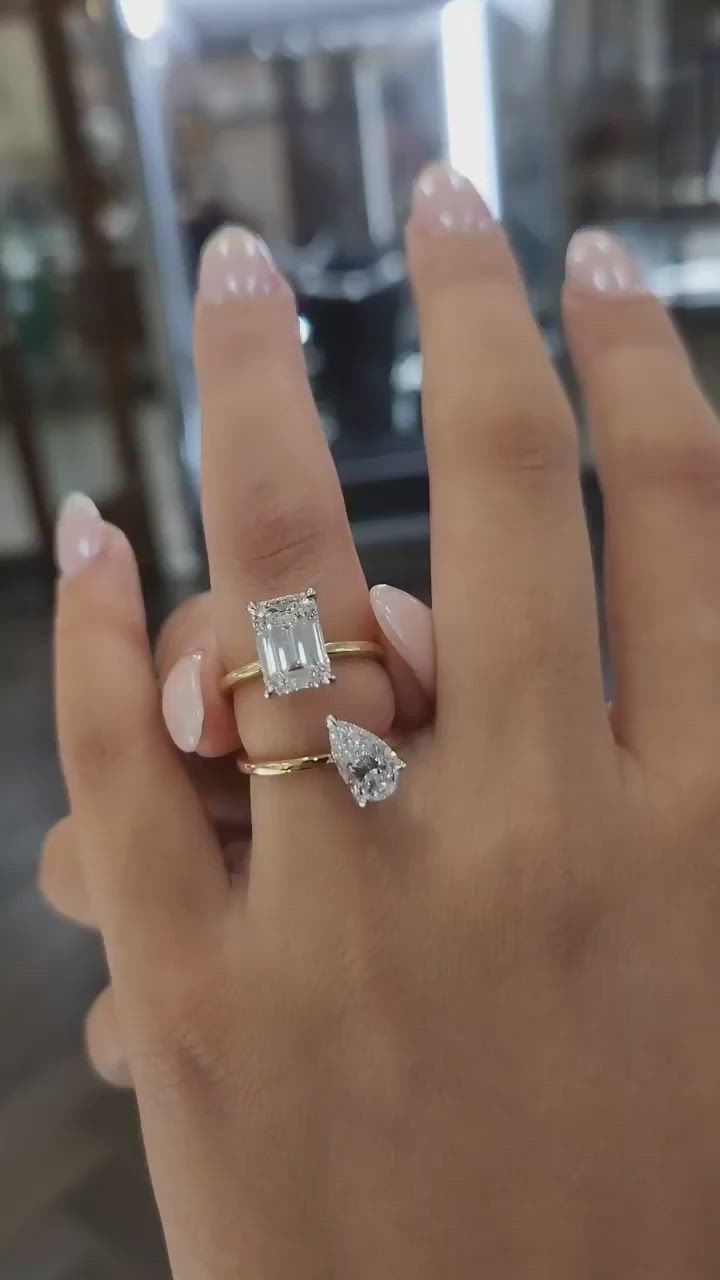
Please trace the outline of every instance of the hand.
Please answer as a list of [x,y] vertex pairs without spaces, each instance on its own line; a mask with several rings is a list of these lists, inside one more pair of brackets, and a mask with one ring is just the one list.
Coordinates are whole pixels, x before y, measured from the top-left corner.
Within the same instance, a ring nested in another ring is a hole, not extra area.
[[[615,242],[591,232],[570,248],[565,324],[590,412],[606,498],[608,611],[617,684],[611,725],[603,701],[591,565],[578,482],[576,428],[529,312],[505,239],[468,183],[436,170],[422,180],[407,240],[424,338],[426,428],[432,493],[433,614],[437,653],[437,703],[433,726],[407,735],[403,786],[391,801],[360,812],[330,770],[252,784],[253,850],[242,884],[229,879],[215,833],[164,729],[134,563],[126,541],[86,510],[82,527],[61,521],[57,641],[59,731],[79,854],[105,944],[154,1183],[176,1280],[395,1277],[716,1278],[720,1265],[716,1207],[720,1185],[720,1034],[714,1014],[720,967],[717,902],[720,586],[711,549],[720,534],[720,435],[666,316]],[[212,582],[213,631],[226,669],[252,658],[246,601],[316,585],[329,638],[370,638],[375,630],[338,486],[306,385],[291,300],[261,247],[243,233],[225,233],[204,258],[196,349],[204,415],[204,515]],[[333,688],[266,704],[255,688],[235,697],[239,736],[252,759],[321,751],[328,711],[387,736],[395,716],[395,681],[378,665],[345,663]]]
[[[234,756],[241,748],[234,712],[219,687],[223,672],[208,593],[185,601],[164,623],[156,648],[155,658],[166,726],[179,751],[185,753],[185,764],[207,817],[213,825],[226,867],[232,876],[244,876],[252,835],[249,787],[235,767]],[[392,671],[398,704],[396,721],[408,732],[429,724],[434,697],[434,641],[430,609],[406,593],[387,586],[376,586],[369,595],[385,647],[388,669]],[[38,888],[56,910],[78,924],[95,929],[97,921],[85,880],[73,817],[60,820],[47,834],[42,853]],[[133,1085],[116,1015],[112,987],[108,985],[94,1001],[86,1020],[85,1037],[89,1059],[100,1076],[110,1085],[127,1088]]]

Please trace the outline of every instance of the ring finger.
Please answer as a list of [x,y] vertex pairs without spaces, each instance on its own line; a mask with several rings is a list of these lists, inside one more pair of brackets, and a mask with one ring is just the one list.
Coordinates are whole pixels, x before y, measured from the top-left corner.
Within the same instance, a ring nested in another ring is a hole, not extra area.
[[[254,646],[248,603],[315,588],[326,638],[334,641],[375,639],[378,634],[360,564],[353,544],[338,478],[314,405],[305,372],[293,297],[262,243],[243,229],[225,229],[210,243],[203,258],[196,321],[196,357],[203,409],[203,505],[217,632],[225,667],[232,670],[254,659]],[[384,737],[394,718],[394,694],[386,671],[375,662],[348,660],[336,667],[337,683],[330,689],[264,702],[261,682],[241,687],[234,698],[240,736],[251,758],[296,756],[327,751],[326,715],[357,721]]]

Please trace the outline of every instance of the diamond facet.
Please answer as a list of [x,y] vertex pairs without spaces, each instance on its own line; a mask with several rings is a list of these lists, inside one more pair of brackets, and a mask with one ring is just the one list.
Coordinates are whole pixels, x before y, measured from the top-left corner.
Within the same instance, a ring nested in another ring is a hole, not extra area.
[[265,684],[266,696],[289,694],[330,684],[334,677],[320,622],[315,592],[311,590],[305,593],[286,596],[258,603],[251,603],[248,607],[256,637],[257,652]]
[[381,739],[359,726],[329,716],[327,721],[332,759],[340,775],[349,787],[357,804],[361,807],[384,800],[393,795],[398,785],[400,774],[406,766],[404,761]]

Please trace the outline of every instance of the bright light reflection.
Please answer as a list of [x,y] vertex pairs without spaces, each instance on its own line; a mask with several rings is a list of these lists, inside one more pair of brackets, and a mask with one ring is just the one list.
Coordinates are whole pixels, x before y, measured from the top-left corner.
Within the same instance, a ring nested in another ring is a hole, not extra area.
[[477,186],[495,215],[500,216],[501,208],[497,160],[491,63],[488,36],[488,0],[451,0],[441,13],[441,31],[449,156],[451,163]]
[[167,21],[167,9],[165,0],[118,0],[120,16],[126,29],[131,36],[140,40],[150,40],[163,30]]
[[551,11],[550,0],[495,0],[499,7],[522,28],[531,34],[542,33],[546,27],[550,17]]

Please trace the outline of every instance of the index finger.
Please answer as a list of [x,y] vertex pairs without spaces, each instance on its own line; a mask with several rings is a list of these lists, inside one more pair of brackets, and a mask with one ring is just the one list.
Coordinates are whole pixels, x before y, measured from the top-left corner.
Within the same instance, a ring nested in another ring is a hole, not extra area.
[[188,776],[164,728],[136,565],[127,541],[119,531],[104,523],[90,500],[74,496],[64,507],[58,527],[58,558],[63,575],[58,585],[56,621],[56,700],[61,757],[90,891],[110,953],[116,940],[123,963],[134,948],[143,951],[160,936],[200,923],[218,908],[228,888],[218,847]]

